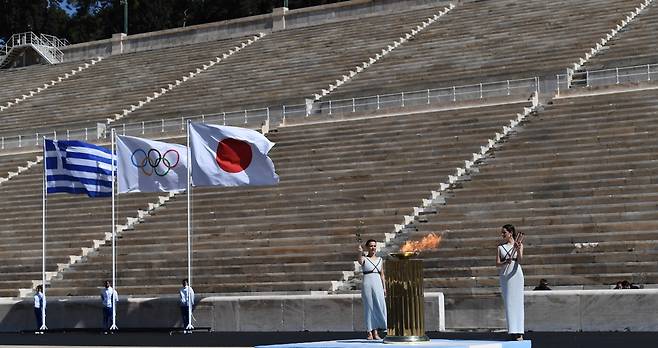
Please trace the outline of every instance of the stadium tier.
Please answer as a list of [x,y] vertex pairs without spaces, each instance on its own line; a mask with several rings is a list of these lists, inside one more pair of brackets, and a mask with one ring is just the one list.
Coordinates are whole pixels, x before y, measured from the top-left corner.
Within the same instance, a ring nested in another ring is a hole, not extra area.
[[[0,247],[1,271],[4,277],[3,285],[0,289],[0,296],[9,297],[19,296],[19,289],[29,289],[33,287],[33,281],[41,280],[42,194],[43,161],[34,164],[0,185],[0,193],[5,196],[0,205],[2,211],[0,233],[1,238],[5,241]],[[111,232],[111,207],[109,198],[90,198],[80,195],[58,195],[48,195],[47,245],[46,272],[57,272],[60,265],[67,265],[72,261],[70,256],[79,257],[83,256],[82,248],[94,248],[94,241],[102,241],[107,238],[106,233]],[[125,224],[127,216],[136,216],[138,209],[146,210],[149,202],[157,201],[152,193],[123,199],[117,212],[120,224]],[[16,172],[19,167],[27,167],[27,161],[36,161],[36,153],[2,156],[2,172],[5,178],[8,172]]]
[[22,98],[23,95],[29,94],[30,91],[35,91],[39,88],[43,88],[45,84],[50,84],[59,77],[78,69],[80,65],[84,66],[85,61],[79,61],[52,65],[34,65],[24,68],[4,69],[0,69],[0,79],[3,88],[0,91],[0,106],[6,106],[8,102],[15,102],[15,98]]
[[[378,53],[428,18],[444,10],[444,6],[430,8],[380,16],[376,16],[282,31],[269,34],[253,46],[240,52],[235,58],[220,64],[167,95],[166,99],[147,106],[131,114],[127,122],[213,113],[282,104],[304,104],[304,98],[311,98],[336,80]],[[441,19],[432,25],[442,25]]]
[[498,287],[498,276],[493,261],[495,257],[495,240],[503,224],[513,223],[526,233],[526,254],[523,267],[527,286],[535,286],[542,277],[557,286],[571,286],[591,288],[607,288],[621,278],[642,284],[658,282],[658,274],[655,269],[658,221],[655,206],[656,149],[658,145],[655,100],[658,92],[651,90],[584,97],[557,99],[543,111],[532,117],[506,142],[501,144],[470,179],[451,191],[444,205],[437,206],[437,216],[426,215],[425,220],[414,224],[417,230],[410,233],[410,238],[417,238],[429,232],[444,233],[444,243],[438,251],[425,253],[427,288],[459,288]]
[[648,64],[656,64],[658,61],[658,40],[656,40],[655,34],[658,30],[658,7],[654,1],[648,6],[647,10],[626,28],[614,39],[608,44],[607,48],[592,58],[583,68],[591,70],[604,69],[612,69],[620,67]]
[[[218,189],[200,188],[193,191],[194,257],[194,282],[196,291],[202,293],[332,290],[332,282],[343,278],[343,271],[354,271],[355,233],[360,232],[361,238],[383,240],[394,224],[400,223],[437,183],[479,148],[481,142],[499,129],[528,104],[524,103],[402,116],[324,124],[284,127],[268,136],[277,143],[271,154],[282,182],[276,187]],[[123,232],[119,248],[117,281],[127,294],[174,294],[181,279],[186,276],[186,198],[182,195],[174,198],[132,230]],[[108,275],[111,259],[110,248],[105,247],[51,285],[50,294],[88,295],[97,293],[99,274]]]
[[[109,57],[98,63],[92,68],[40,93],[38,98],[19,104],[0,112],[0,120],[3,134],[16,134],[27,129],[32,129],[43,132],[58,129],[73,129],[89,126],[94,128],[97,122],[104,123],[109,118],[141,100],[164,88],[185,76],[225,53],[248,38],[235,38],[200,44],[175,47]],[[40,71],[44,68],[28,67],[21,74],[26,78],[31,78],[33,70]],[[83,63],[72,64],[76,66]]]
[[[180,80],[181,84],[164,96],[140,106],[120,122],[131,122],[214,113],[245,108],[294,103],[301,104],[353,70],[417,27],[424,20],[443,11],[446,3],[435,7],[273,32],[188,80],[182,78],[250,38],[243,37],[107,57],[95,66],[40,94],[38,100],[13,106],[0,113],[4,135],[30,129],[42,132],[92,126],[120,114]],[[578,3],[534,1],[465,2],[438,19],[376,63],[368,67],[325,98],[338,98],[478,82],[552,75],[563,70],[599,40],[617,19],[637,6],[637,1],[612,1],[592,0]],[[507,10],[516,13],[503,21],[499,20]],[[30,67],[23,73],[30,76],[34,68]],[[38,126],[33,125],[36,118],[40,120]],[[86,105],[79,109],[71,105]]]
[[465,2],[400,49],[393,52],[384,60],[359,74],[349,83],[332,94],[330,98],[338,98],[386,93],[392,90],[409,90],[441,87],[537,76],[543,77],[561,73],[593,46],[622,16],[627,14],[638,5],[638,1],[597,0],[577,1],[524,1],[505,0]]
[[[193,244],[192,283],[197,294],[263,295],[354,292],[361,277],[354,264],[357,240],[376,239],[389,253],[405,240],[436,233],[444,236],[440,249],[420,254],[425,263],[425,288],[458,295],[484,294],[499,301],[498,276],[494,261],[501,225],[511,223],[526,234],[524,267],[526,288],[543,278],[562,289],[606,289],[618,279],[652,286],[658,283],[656,188],[658,149],[655,74],[644,83],[589,90],[576,83],[558,96],[535,85],[524,94],[454,98],[454,104],[433,104],[405,106],[331,114],[323,104],[308,105],[314,114],[266,124],[267,137],[277,144],[270,153],[282,182],[270,187],[194,188],[192,199]],[[120,124],[174,119],[176,129],[128,128],[128,134],[184,144],[184,117],[258,107],[304,104],[305,98],[327,100],[512,79],[541,79],[540,86],[556,86],[555,76],[578,64],[586,69],[658,63],[656,50],[657,6],[653,2],[582,65],[580,60],[642,2],[638,0],[526,1],[503,0],[444,2],[394,12],[353,16],[279,30],[248,26],[212,41],[104,56],[54,65],[0,70],[0,195],[0,273],[0,297],[25,297],[41,279],[42,186],[43,172],[40,148],[8,139],[22,133],[39,143],[41,133],[86,128],[91,142],[99,142],[95,129],[115,126],[125,132]],[[121,295],[165,297],[176,294],[187,273],[187,194],[118,194],[117,287]],[[47,296],[97,296],[103,280],[111,278],[110,199],[60,194],[47,196]],[[195,29],[183,28],[167,33],[137,36],[132,40],[181,41]],[[448,310],[470,305],[448,298]],[[244,127],[261,128],[261,121],[250,121]],[[498,328],[499,315],[489,328]],[[500,303],[488,302],[489,311]]]

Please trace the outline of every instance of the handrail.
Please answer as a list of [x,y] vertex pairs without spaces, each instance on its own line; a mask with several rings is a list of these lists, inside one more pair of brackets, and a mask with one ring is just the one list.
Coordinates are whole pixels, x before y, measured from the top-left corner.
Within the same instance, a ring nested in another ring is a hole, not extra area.
[[290,118],[305,118],[311,115],[323,116],[329,118],[339,113],[369,112],[390,109],[438,105],[494,97],[502,97],[514,95],[526,97],[539,91],[539,78],[535,78],[509,80],[407,92],[315,102],[309,107],[305,104],[270,106],[270,107],[204,114],[132,123],[112,124],[99,123],[94,127],[32,133],[25,133],[14,136],[0,136],[0,151],[41,145],[39,139],[44,135],[57,139],[77,139],[91,141],[106,137],[110,129],[114,128],[118,134],[139,136],[177,133],[184,134],[186,120],[236,126],[259,127],[264,122],[282,122]]
[[14,47],[30,46],[37,50],[41,54],[52,64],[54,64],[62,62],[64,56],[60,48],[68,45],[68,40],[62,40],[54,36],[45,34],[41,34],[38,36],[32,32],[14,33],[0,49],[0,53],[3,52],[5,53],[0,55],[0,65],[2,62]]
[[588,70],[575,72],[571,74],[560,74],[556,75],[557,89],[557,95],[559,96],[561,90],[568,90],[573,88],[574,81],[578,81],[585,82],[586,87],[606,86],[615,84],[616,85],[623,83],[634,83],[655,81],[658,80],[658,64],[648,64],[642,65],[595,70]]
[[450,87],[409,91],[397,93],[324,101],[286,106],[283,113],[283,118],[291,116],[308,116],[313,113],[325,113],[329,115],[343,111],[352,112],[370,110],[380,110],[385,107],[406,107],[414,105],[447,102],[454,102],[495,97],[508,96],[513,94],[539,92],[539,78],[533,78],[508,80]]

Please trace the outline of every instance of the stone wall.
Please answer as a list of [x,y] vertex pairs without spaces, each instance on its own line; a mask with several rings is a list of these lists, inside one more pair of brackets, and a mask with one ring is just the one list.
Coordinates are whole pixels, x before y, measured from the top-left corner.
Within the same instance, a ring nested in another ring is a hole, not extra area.
[[629,289],[625,290],[569,290],[547,291],[525,291],[526,330],[538,331],[658,331],[658,321],[655,316],[658,311],[658,289]]
[[[363,326],[363,313],[360,294],[343,294],[341,295],[285,295],[263,296],[227,296],[207,297],[199,299],[194,311],[195,327],[210,327],[214,331],[351,331],[356,332],[365,330]],[[171,298],[145,298],[121,300],[117,306],[117,327],[122,328],[155,328],[180,326],[180,311],[177,298]],[[87,299],[49,299],[46,324],[50,329],[69,328],[100,328],[102,318],[100,300],[96,298]],[[0,331],[17,331],[34,329],[33,301],[0,300]],[[426,293],[425,298],[425,323],[427,331],[444,330],[443,301],[443,293]]]
[[435,6],[449,3],[449,0],[353,0],[339,3],[292,10],[275,9],[273,13],[230,20],[140,34],[122,36],[117,34],[110,39],[89,42],[71,45],[63,48],[64,56],[64,61],[74,61],[93,58],[98,56],[105,57],[112,55],[158,49],[251,35],[261,32],[270,32],[274,29],[282,30],[281,24],[285,22],[285,28],[296,28],[357,18],[391,12],[429,6]]
[[[633,290],[575,290],[525,291],[525,329],[531,331],[658,331],[658,320],[655,319],[658,312],[658,289],[638,289]],[[505,314],[500,294],[474,295],[456,296],[446,295],[446,328],[451,329],[506,329]]]
[[[356,332],[363,331],[363,315],[359,294],[337,295],[219,296],[199,299],[194,314],[196,327],[209,327],[216,331],[351,331]],[[561,290],[534,292],[525,291],[525,305],[526,331],[658,331],[658,321],[654,319],[658,310],[658,289],[643,289],[639,290]],[[493,294],[487,295],[445,296],[445,309],[443,293],[425,293],[425,319],[426,331],[440,331],[446,329],[504,329],[506,325],[504,312],[500,295]],[[177,299],[173,298],[145,298],[121,300],[118,306],[117,323],[120,328],[171,327],[180,325],[180,314]],[[100,328],[101,318],[100,301],[95,298],[85,299],[49,299],[47,323],[50,328]],[[31,300],[5,300],[0,300],[0,331],[31,330],[35,324]]]

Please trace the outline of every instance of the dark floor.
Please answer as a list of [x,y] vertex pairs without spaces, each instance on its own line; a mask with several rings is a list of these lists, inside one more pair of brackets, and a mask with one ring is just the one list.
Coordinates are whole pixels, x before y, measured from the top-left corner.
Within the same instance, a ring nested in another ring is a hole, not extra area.
[[[125,331],[107,335],[97,332],[84,331],[62,332],[54,332],[37,335],[33,333],[0,333],[0,345],[102,346],[149,346],[172,347],[192,346],[223,347],[252,347],[256,345],[313,341],[362,338],[363,333],[345,332],[199,332],[184,335],[178,332],[171,332],[167,330],[149,331]],[[658,347],[658,332],[528,332],[524,338],[532,340],[532,348],[562,347],[567,348],[622,348]],[[507,339],[507,335],[503,333],[481,332],[428,332],[429,338],[499,340]]]

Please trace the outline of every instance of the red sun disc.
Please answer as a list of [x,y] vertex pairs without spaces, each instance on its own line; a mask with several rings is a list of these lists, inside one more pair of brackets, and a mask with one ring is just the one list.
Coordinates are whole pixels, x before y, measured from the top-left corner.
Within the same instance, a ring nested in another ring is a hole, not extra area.
[[246,142],[237,139],[227,138],[218,143],[216,154],[216,161],[222,170],[231,173],[238,173],[246,169],[252,161],[252,150],[250,145]]

